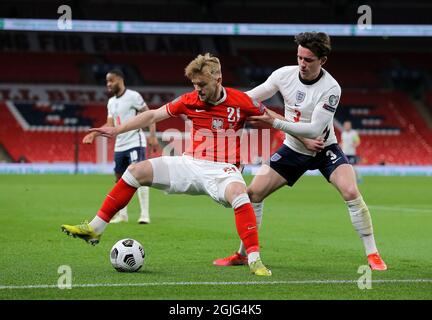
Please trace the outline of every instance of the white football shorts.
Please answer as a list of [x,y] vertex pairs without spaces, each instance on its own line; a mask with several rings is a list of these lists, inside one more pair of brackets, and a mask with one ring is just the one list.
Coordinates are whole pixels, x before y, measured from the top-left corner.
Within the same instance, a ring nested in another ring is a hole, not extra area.
[[165,156],[149,159],[153,169],[153,180],[152,187],[162,190],[170,194],[209,195],[212,199],[226,207],[232,207],[225,199],[225,192],[226,188],[230,183],[235,182],[246,184],[238,168],[231,164],[197,159],[187,155],[180,156]]

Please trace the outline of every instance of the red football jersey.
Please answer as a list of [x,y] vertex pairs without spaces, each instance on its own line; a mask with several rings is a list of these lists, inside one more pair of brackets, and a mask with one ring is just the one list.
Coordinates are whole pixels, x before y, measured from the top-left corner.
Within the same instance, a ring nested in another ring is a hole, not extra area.
[[241,158],[240,138],[246,120],[249,116],[262,115],[264,111],[264,106],[261,102],[254,101],[245,93],[235,89],[229,88],[223,88],[223,97],[214,105],[200,100],[197,91],[190,92],[183,95],[166,105],[167,111],[171,116],[185,115],[192,121],[191,144],[186,153],[196,158],[218,162],[225,162],[239,165]]

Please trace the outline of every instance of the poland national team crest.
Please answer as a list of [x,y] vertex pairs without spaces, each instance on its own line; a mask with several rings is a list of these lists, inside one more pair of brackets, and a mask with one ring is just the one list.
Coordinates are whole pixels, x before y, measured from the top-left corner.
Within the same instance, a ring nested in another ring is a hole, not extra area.
[[307,93],[298,90],[296,94],[296,103],[300,103],[304,101],[306,94]]
[[222,118],[213,118],[212,121],[212,129],[215,130],[219,130],[223,129],[224,121]]

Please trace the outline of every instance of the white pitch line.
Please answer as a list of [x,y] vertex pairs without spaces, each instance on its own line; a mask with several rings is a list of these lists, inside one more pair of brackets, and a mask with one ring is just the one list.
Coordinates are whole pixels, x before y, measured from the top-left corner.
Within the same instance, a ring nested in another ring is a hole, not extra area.
[[[112,284],[108,283],[90,284],[78,284],[72,285],[72,288],[84,288],[107,287],[136,287],[159,286],[187,286],[208,285],[217,286],[240,285],[284,285],[307,284],[354,284],[358,282],[358,280],[289,280],[287,281],[260,281],[238,282],[159,282],[137,283],[122,283]],[[432,283],[432,279],[383,279],[379,280],[371,280],[372,284],[375,283]],[[0,290],[7,289],[54,289],[59,288],[58,285],[1,285]]]
[[432,207],[431,209],[413,208],[395,207],[381,206],[369,206],[369,208],[373,209],[391,211],[396,211],[413,212],[432,213]]

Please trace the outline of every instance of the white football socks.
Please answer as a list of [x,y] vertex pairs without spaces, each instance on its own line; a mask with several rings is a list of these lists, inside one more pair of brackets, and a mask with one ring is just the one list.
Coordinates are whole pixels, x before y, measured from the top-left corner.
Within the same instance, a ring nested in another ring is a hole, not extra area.
[[[364,245],[366,255],[377,252],[378,251],[376,245],[373,232],[373,228],[370,214],[369,210],[362,197],[361,196],[358,198],[350,201],[346,201],[353,226],[359,235]],[[252,203],[255,212],[256,218],[257,227],[259,228],[261,225],[263,212],[264,202],[259,203]],[[241,241],[238,252],[244,256],[248,255],[247,254],[245,248]]]
[[100,234],[103,233],[108,223],[102,219],[97,215],[93,218],[93,220],[88,224],[92,227],[96,234]]
[[233,209],[236,209],[240,207],[245,204],[250,203],[250,200],[248,195],[246,194],[248,193],[243,193],[239,195],[234,199],[233,198],[231,205]]
[[126,205],[125,207],[121,209],[118,213],[120,215],[124,217],[127,217],[128,216],[128,212],[127,207]]
[[366,255],[377,252],[377,250],[373,232],[373,228],[370,214],[367,206],[363,200],[361,196],[358,198],[350,201],[346,201],[351,219],[352,224],[354,228],[357,232],[362,240],[365,248]]
[[252,252],[248,254],[248,263],[249,265],[254,262],[258,260],[260,257],[259,252]]
[[[262,218],[263,212],[264,202],[259,202],[261,203],[252,203],[254,210],[256,218],[256,223],[258,230],[260,227],[262,222]],[[246,250],[242,242],[241,241],[240,246],[238,251],[241,255],[245,256],[247,255]]]
[[146,220],[146,221],[150,222],[149,211],[149,187],[145,186],[141,186],[143,187],[139,187],[137,191],[141,210],[140,217],[141,218]]

